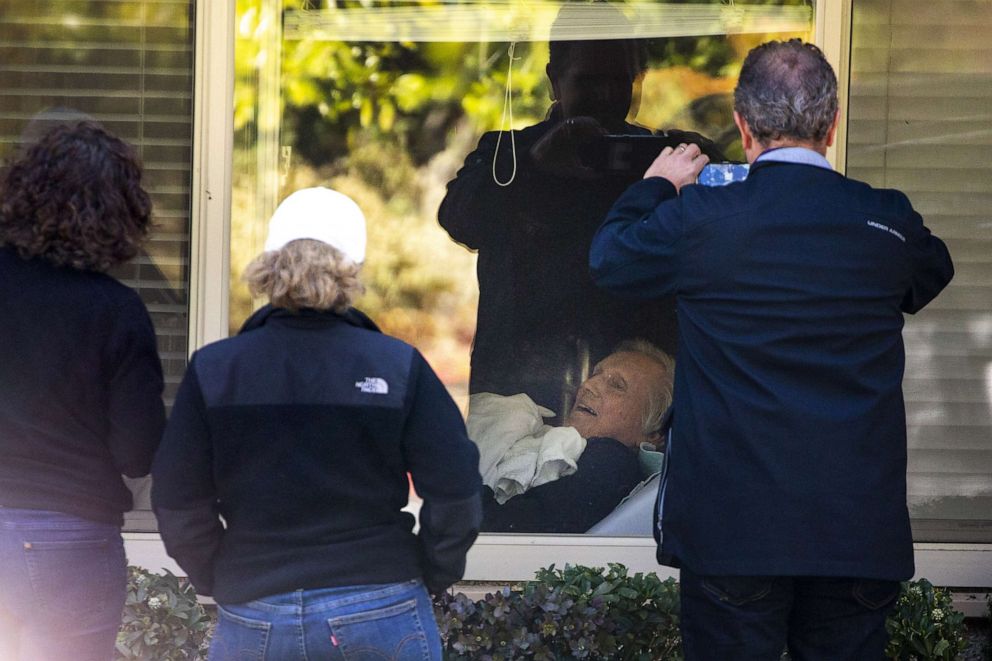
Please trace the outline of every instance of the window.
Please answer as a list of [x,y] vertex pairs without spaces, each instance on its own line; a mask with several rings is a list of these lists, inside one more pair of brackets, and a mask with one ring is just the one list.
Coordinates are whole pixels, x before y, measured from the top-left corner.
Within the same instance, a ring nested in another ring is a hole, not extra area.
[[[261,301],[253,301],[238,277],[264,243],[267,221],[280,199],[300,188],[322,184],[352,195],[368,216],[369,248],[363,274],[368,290],[360,305],[384,330],[420,348],[466,412],[470,393],[492,392],[502,397],[489,405],[517,406],[506,397],[524,392],[531,399],[511,414],[527,416],[531,437],[547,434],[543,423],[605,422],[607,411],[574,406],[578,386],[590,375],[601,376],[617,396],[617,420],[641,419],[664,385],[665,369],[654,359],[609,356],[620,343],[641,338],[670,353],[674,352],[674,310],[672,300],[633,305],[595,290],[585,262],[591,235],[618,194],[641,176],[664,140],[701,142],[716,158],[742,158],[731,116],[731,94],[742,59],[751,47],[770,38],[813,37],[813,6],[800,1],[729,5],[718,1],[669,3],[454,2],[303,2],[287,0],[239,0],[237,4],[234,179],[231,239],[231,333]],[[584,532],[653,469],[636,464],[640,441],[654,440],[646,422],[627,429],[593,424],[582,430],[612,462],[623,455],[623,481],[596,500],[598,508],[574,505],[575,517],[534,515],[526,526],[518,519],[488,529],[521,532]],[[476,398],[468,422],[472,436],[501,434],[503,430],[482,426]],[[599,140],[600,127],[615,137]]]
[[[143,254],[113,274],[139,292],[155,323],[166,382],[165,398],[170,403],[185,369],[187,350],[188,253],[190,228],[190,176],[191,170],[193,37],[192,0],[150,0],[126,2],[115,0],[71,1],[43,3],[7,0],[0,15],[0,154],[0,159],[8,159],[15,151],[31,120],[54,121],[86,114],[137,148],[145,167],[145,186],[153,199],[155,228]],[[146,480],[132,481],[136,510],[128,515],[128,529],[154,530]]]
[[957,271],[949,288],[919,315],[907,318],[904,334],[907,356],[904,385],[909,435],[909,503],[917,541],[992,542],[992,249],[988,207],[992,201],[992,160],[988,157],[992,126],[992,13],[988,2],[963,0],[936,5],[912,0],[859,0],[854,3],[847,173],[877,186],[898,188],[906,193],[931,230],[947,242]]

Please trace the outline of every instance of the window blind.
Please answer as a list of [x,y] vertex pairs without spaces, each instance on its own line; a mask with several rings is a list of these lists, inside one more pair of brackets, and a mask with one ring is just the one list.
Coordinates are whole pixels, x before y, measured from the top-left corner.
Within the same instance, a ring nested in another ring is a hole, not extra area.
[[[137,148],[145,167],[144,185],[153,199],[155,228],[142,254],[112,274],[139,292],[155,324],[166,381],[165,400],[170,404],[185,369],[187,353],[191,158],[192,154],[193,0],[109,0],[36,2],[28,0],[4,0],[0,16],[0,158],[6,160],[16,153],[28,123],[41,118],[58,122],[61,115],[88,115]],[[147,481],[134,484],[136,508],[148,510]],[[129,527],[154,528],[150,514],[132,514]]]
[[906,193],[931,230],[947,242],[957,271],[952,284],[920,314],[907,317],[904,333],[907,355],[904,389],[906,399],[909,446],[909,500],[916,541],[992,542],[992,148],[992,0],[957,0],[935,3],[924,0],[855,0],[853,15],[847,174],[876,186],[896,188]]

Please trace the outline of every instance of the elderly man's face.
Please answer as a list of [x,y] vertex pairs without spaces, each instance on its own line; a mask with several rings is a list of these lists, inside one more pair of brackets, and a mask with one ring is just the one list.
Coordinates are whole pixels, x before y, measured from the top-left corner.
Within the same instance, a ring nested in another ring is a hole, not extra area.
[[597,364],[589,378],[580,385],[575,404],[565,421],[565,425],[575,427],[584,438],[608,436],[630,447],[637,447],[641,442],[654,440],[657,434],[645,434],[643,426],[653,384],[665,377],[663,367],[644,354],[633,352],[615,352]]

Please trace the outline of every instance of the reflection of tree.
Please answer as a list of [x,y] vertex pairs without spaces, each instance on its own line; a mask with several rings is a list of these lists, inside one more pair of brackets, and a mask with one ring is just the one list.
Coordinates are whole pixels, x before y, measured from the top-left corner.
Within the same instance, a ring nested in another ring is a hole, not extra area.
[[[366,275],[370,288],[362,304],[385,328],[429,351],[432,344],[467,361],[476,297],[473,262],[436,227],[435,213],[446,183],[480,133],[500,126],[507,75],[507,43],[351,42],[321,40],[303,33],[300,39],[282,40],[280,48],[279,147],[292,158],[287,177],[280,184],[279,197],[300,186],[330,183],[352,193],[370,216],[370,252]],[[678,126],[718,137],[732,125],[727,99],[744,52],[769,36],[747,35],[730,37],[678,38],[646,42],[651,71],[643,90],[643,102],[635,120],[652,128]],[[249,164],[256,157],[260,76],[269,57],[263,32],[279,28],[279,18],[265,15],[269,8],[298,9],[325,3],[301,3],[297,0],[237,0],[236,94],[235,99],[236,159],[234,227],[232,233],[232,282],[258,247],[263,211],[251,209],[251,197],[258,187]],[[512,103],[515,128],[532,125],[544,117],[550,102],[545,70],[549,51],[545,43],[517,44],[512,75]],[[246,291],[236,284],[232,292],[232,325],[236,326],[251,308]],[[376,5],[432,6],[436,0],[377,0]],[[357,0],[337,0],[334,6],[341,8],[368,6]],[[778,1],[767,4],[801,4],[801,0]]]

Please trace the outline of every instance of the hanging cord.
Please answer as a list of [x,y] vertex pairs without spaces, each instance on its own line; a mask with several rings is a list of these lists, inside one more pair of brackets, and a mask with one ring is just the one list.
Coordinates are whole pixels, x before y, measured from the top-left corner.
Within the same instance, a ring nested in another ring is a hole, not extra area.
[[[519,58],[514,58],[515,42],[511,42],[508,51],[508,66],[504,103],[492,166],[492,173],[494,182],[501,187],[509,186],[515,179],[517,167],[517,159],[514,133],[512,129],[513,121],[512,98],[512,69],[514,60]],[[512,167],[509,179],[503,182],[498,179],[497,170],[497,162],[507,114],[509,114],[509,132],[511,144]]]

